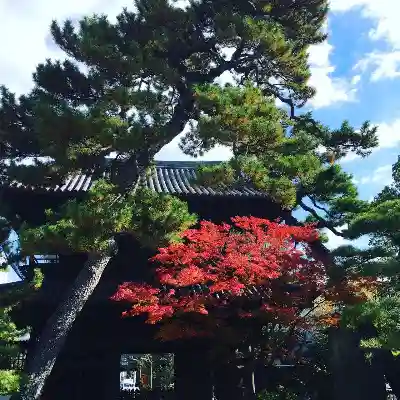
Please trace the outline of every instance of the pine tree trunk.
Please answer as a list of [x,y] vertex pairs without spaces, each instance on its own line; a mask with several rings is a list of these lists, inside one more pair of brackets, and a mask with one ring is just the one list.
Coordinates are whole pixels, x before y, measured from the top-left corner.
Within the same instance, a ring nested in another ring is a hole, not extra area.
[[47,322],[44,327],[35,346],[26,370],[26,379],[22,387],[18,398],[22,400],[35,400],[39,399],[44,387],[46,380],[49,376],[66,339],[67,335],[80,312],[99,282],[102,275],[110,260],[111,251],[106,251],[100,254],[90,254],[88,259],[68,293],[67,297],[62,301],[57,309]]

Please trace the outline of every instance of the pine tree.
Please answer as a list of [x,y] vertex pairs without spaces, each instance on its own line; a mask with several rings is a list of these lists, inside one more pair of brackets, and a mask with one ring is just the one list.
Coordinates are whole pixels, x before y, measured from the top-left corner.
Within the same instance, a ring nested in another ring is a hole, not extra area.
[[392,183],[384,187],[382,191],[376,195],[372,202],[359,214],[352,220],[349,226],[349,233],[351,237],[370,235],[369,249],[362,251],[351,247],[338,250],[347,267],[357,270],[367,276],[375,276],[380,278],[381,284],[379,290],[369,303],[352,311],[351,318],[352,320],[356,315],[362,319],[369,319],[377,329],[378,336],[374,340],[376,346],[385,348],[395,351],[400,349],[400,335],[398,315],[397,311],[400,305],[400,288],[399,284],[400,272],[400,237],[398,229],[398,224],[400,220],[400,156],[398,160],[392,167]]
[[[99,281],[111,257],[118,251],[113,240],[115,232],[128,231],[148,243],[144,220],[160,225],[160,213],[156,216],[140,204],[155,202],[165,211],[161,221],[168,224],[153,245],[169,241],[195,221],[178,199],[159,198],[139,188],[139,177],[151,164],[155,154],[179,134],[189,122],[197,121],[198,125],[191,130],[183,146],[189,152],[202,151],[220,142],[231,146],[235,157],[228,170],[242,168],[255,184],[269,191],[277,200],[294,208],[301,205],[322,226],[340,234],[334,227],[342,224],[363,205],[357,198],[356,190],[349,177],[336,165],[329,165],[333,153],[338,160],[351,149],[364,156],[376,143],[375,129],[365,124],[357,134],[346,122],[337,130],[331,130],[314,121],[310,114],[295,116],[295,110],[304,105],[315,93],[308,85],[310,74],[307,58],[309,45],[321,43],[326,37],[322,30],[328,9],[326,0],[289,1],[197,0],[183,8],[167,0],[137,0],[135,12],[122,11],[114,25],[103,14],[83,18],[76,29],[71,20],[61,24],[52,22],[51,33],[56,43],[70,57],[64,62],[48,60],[38,66],[34,75],[35,88],[18,99],[6,88],[1,88],[0,101],[1,169],[7,179],[37,186],[60,182],[68,174],[75,172],[101,174],[105,156],[116,153],[109,178],[98,182],[85,200],[67,202],[59,212],[48,213],[48,223],[38,228],[15,226],[21,237],[23,252],[31,254],[79,251],[88,252],[88,260],[60,307],[48,321],[39,339],[27,369],[28,379],[21,392],[22,399],[38,399],[73,322]],[[239,89],[225,88],[214,85],[215,79],[228,72],[232,73]],[[274,106],[273,99],[279,99],[289,106],[289,112],[283,113]],[[289,210],[284,217],[288,222],[297,224]],[[28,157],[32,163],[22,165],[18,162]],[[310,208],[303,200],[308,197],[314,206]],[[210,128],[217,128],[215,136],[211,135]],[[326,152],[321,155],[319,151],[323,146]],[[292,131],[288,139],[283,133]],[[321,204],[329,205],[329,212]],[[322,209],[323,217],[316,211]],[[233,129],[236,122],[240,129]]]
[[384,187],[382,191],[376,195],[372,202],[350,221],[348,232],[349,238],[354,238],[364,235],[370,235],[369,248],[361,250],[351,246],[344,246],[336,249],[333,256],[345,271],[379,279],[380,285],[374,292],[370,293],[369,301],[344,309],[342,325],[362,333],[361,346],[375,349],[374,356],[377,361],[383,364],[386,378],[389,382],[396,396],[400,397],[400,386],[398,382],[398,374],[400,370],[400,360],[397,353],[400,348],[400,321],[399,317],[400,303],[400,288],[399,284],[400,272],[400,238],[398,228],[400,204],[400,156],[398,160],[392,167],[392,183]]
[[[336,227],[346,224],[367,206],[367,202],[360,200],[351,175],[343,171],[340,165],[331,163],[330,154],[335,153],[337,162],[351,150],[363,157],[367,156],[377,144],[376,128],[365,122],[357,133],[346,120],[338,129],[332,130],[313,119],[311,113],[295,116],[292,107],[289,111],[276,107],[274,96],[256,82],[244,80],[243,86],[222,88],[216,84],[197,87],[196,97],[203,112],[198,121],[181,141],[181,147],[187,154],[198,155],[218,144],[228,146],[233,151],[233,158],[228,162],[216,166],[200,168],[200,181],[211,185],[223,182],[229,184],[239,183],[244,180],[243,173],[258,188],[266,191],[278,202],[291,210],[300,208],[308,214],[308,221],[317,222],[317,228],[327,228],[337,235],[344,236]],[[279,98],[291,105],[292,99]]]

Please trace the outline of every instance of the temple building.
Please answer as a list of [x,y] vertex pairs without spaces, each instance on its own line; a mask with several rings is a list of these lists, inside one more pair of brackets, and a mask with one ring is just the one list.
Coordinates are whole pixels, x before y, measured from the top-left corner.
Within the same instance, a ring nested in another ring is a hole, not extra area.
[[[126,243],[120,243],[119,259],[112,260],[97,287],[74,324],[45,388],[43,399],[116,399],[120,389],[120,364],[121,354],[145,353],[157,354],[164,353],[174,353],[175,373],[175,389],[179,399],[212,399],[211,369],[204,357],[203,344],[191,342],[161,342],[155,339],[155,327],[143,323],[143,318],[121,318],[122,306],[109,300],[121,282],[146,279],[146,274],[148,259],[152,254],[129,238],[125,238]],[[229,221],[232,216],[254,216],[273,219],[281,215],[281,208],[270,199],[267,194],[256,189],[249,184],[232,187],[221,185],[217,188],[199,186],[194,183],[199,163],[182,161],[173,162],[157,161],[151,173],[141,178],[141,184],[159,193],[175,195],[188,203],[189,210],[197,214],[199,218],[216,222]],[[45,262],[39,264],[44,274],[44,281],[39,293],[16,311],[15,315],[20,324],[33,327],[27,349],[29,361],[29,349],[46,321],[62,299],[65,292],[74,280],[86,259],[86,254],[53,255]],[[69,177],[63,185],[39,189],[23,186],[18,183],[11,183],[4,191],[4,198],[24,220],[34,224],[44,223],[44,209],[53,209],[66,200],[72,198],[82,198],[96,180],[91,176],[78,174]],[[15,270],[22,279],[32,272],[32,266],[15,266]],[[134,265],[123,262],[123,258],[132,260]]]
[[[210,365],[206,353],[211,343],[197,339],[183,341],[165,342],[155,339],[157,326],[145,324],[142,317],[120,318],[125,305],[109,300],[119,285],[127,281],[146,281],[149,277],[148,260],[154,253],[138,244],[131,236],[120,236],[118,256],[111,260],[98,285],[75,322],[70,332],[44,389],[43,399],[59,400],[84,399],[109,400],[121,398],[121,354],[173,354],[175,378],[174,383],[175,400],[212,400],[214,391],[222,393],[217,400],[230,400],[234,398],[229,392],[236,372],[217,365]],[[229,222],[232,216],[251,216],[272,219],[286,216],[289,210],[284,210],[265,193],[256,189],[250,184],[230,186],[206,187],[195,184],[196,172],[200,163],[181,161],[172,162],[157,161],[150,174],[141,177],[141,185],[159,193],[171,194],[187,202],[190,211],[197,214],[200,220],[210,220],[214,222]],[[14,310],[13,317],[18,325],[32,327],[30,338],[25,347],[28,361],[31,349],[49,316],[54,312],[88,257],[84,254],[61,255],[57,254],[44,257],[46,261],[34,265],[40,267],[44,275],[42,287],[34,297],[27,300]],[[4,199],[23,220],[35,225],[45,222],[45,209],[54,209],[67,200],[73,198],[82,199],[96,180],[94,176],[79,174],[68,177],[63,185],[43,188],[26,187],[16,182],[7,185],[3,191]],[[374,393],[368,385],[373,383],[372,376],[383,376],[382,371],[374,370],[367,366],[363,367],[363,375],[354,380],[347,371],[361,370],[359,366],[366,363],[361,354],[350,357],[350,350],[358,349],[358,342],[353,340],[341,347],[335,344],[345,342],[341,339],[334,343],[335,386],[345,385],[353,387],[356,394],[358,382],[364,381],[365,393]],[[32,274],[33,265],[13,265],[16,272],[22,280]],[[343,357],[346,353],[346,369],[343,368]],[[0,289],[5,290],[8,285],[2,285]]]

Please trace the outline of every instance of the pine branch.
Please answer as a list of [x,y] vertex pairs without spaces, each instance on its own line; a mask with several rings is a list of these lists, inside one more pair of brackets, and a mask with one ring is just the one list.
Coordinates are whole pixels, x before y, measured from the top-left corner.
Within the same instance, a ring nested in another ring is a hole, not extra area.
[[342,237],[346,237],[343,233],[339,231],[323,218],[313,209],[312,208],[307,206],[301,199],[299,203],[299,204],[305,211],[309,212],[312,216],[316,218],[320,224],[321,229],[322,228],[326,228],[328,229],[336,235]]
[[[335,264],[331,253],[321,241],[318,240],[311,243],[310,242],[310,246],[315,253],[319,257],[327,262],[329,266],[333,267]],[[292,215],[292,212],[289,210],[282,210],[281,215],[284,220],[286,224],[296,226],[302,226],[305,225]]]
[[317,201],[313,198],[310,196],[308,196],[314,206],[315,207],[320,210],[324,212],[331,218],[333,218],[333,217],[329,210],[322,206],[318,205]]

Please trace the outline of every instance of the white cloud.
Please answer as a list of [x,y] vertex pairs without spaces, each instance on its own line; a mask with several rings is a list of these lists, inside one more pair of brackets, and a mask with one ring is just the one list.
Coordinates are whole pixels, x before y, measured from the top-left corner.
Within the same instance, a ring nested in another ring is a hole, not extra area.
[[356,9],[360,10],[361,16],[372,21],[373,25],[369,32],[369,38],[373,41],[383,40],[386,44],[387,50],[377,52],[375,51],[366,55],[356,65],[363,73],[368,68],[372,69],[371,76],[371,80],[375,81],[386,78],[394,79],[400,76],[399,64],[400,62],[400,25],[398,22],[398,16],[400,13],[400,2],[396,0],[331,0],[330,5],[331,11],[338,13]]
[[[186,128],[181,134],[176,137],[167,145],[162,148],[162,150],[157,153],[155,157],[157,160],[174,161],[188,161],[193,160],[193,158],[181,152],[178,147],[180,141],[182,137],[187,131]],[[198,159],[205,161],[224,161],[229,160],[232,156],[232,151],[228,147],[222,146],[216,146],[211,150]]]
[[377,184],[384,186],[390,184],[392,180],[392,166],[393,165],[389,164],[387,165],[381,166],[374,170],[372,174],[365,176],[360,179],[360,183],[363,184],[367,184],[373,183]]
[[343,12],[355,9],[361,10],[361,15],[365,18],[372,20],[374,26],[369,33],[369,37],[373,40],[384,40],[395,49],[400,49],[400,25],[398,21],[398,16],[400,13],[400,2],[396,0],[330,0],[330,9],[334,12]]
[[340,158],[340,163],[347,163],[355,160],[360,158],[360,156],[353,152],[348,152],[341,160]]
[[386,148],[392,148],[398,146],[400,143],[400,118],[398,118],[389,123],[384,123],[378,124],[378,132],[377,132],[379,140],[379,149]]
[[[343,245],[349,244],[352,242],[348,240],[347,240],[340,236],[335,235],[335,234],[328,229],[323,229],[323,231],[326,235],[328,238],[328,242],[325,244],[328,249],[331,250]],[[343,230],[346,227],[342,227]]]
[[361,78],[361,75],[356,75],[352,77],[351,82],[352,85],[356,85],[360,82]]
[[391,79],[396,78],[400,76],[400,51],[394,51],[390,52],[373,52],[368,54],[355,65],[353,69],[363,72],[371,68],[372,70],[370,79],[373,81],[377,81],[383,79]]
[[353,78],[351,81],[345,78],[332,77],[336,68],[331,64],[330,57],[334,49],[332,45],[325,41],[325,42],[317,45],[311,46],[309,50],[309,61],[312,74],[309,83],[315,88],[317,93],[310,103],[313,108],[320,108],[327,107],[335,103],[354,101],[357,90],[358,79]]
[[[347,245],[352,245],[355,247],[364,248],[368,246],[368,237],[364,236],[359,238],[359,239],[353,241],[345,239],[343,237],[336,235],[332,232],[326,228],[322,230],[324,234],[328,237],[328,242],[324,245],[330,250],[332,250],[340,246]],[[343,232],[343,230],[347,229],[347,225],[344,225],[336,229],[340,232]]]
[[51,42],[49,35],[49,25],[53,19],[60,21],[70,18],[78,18],[84,15],[95,13],[107,13],[112,19],[121,11],[124,6],[132,8],[133,0],[75,0],[63,1],[41,0],[32,1],[28,0],[1,0],[0,5],[0,51],[0,84],[4,84],[12,90],[20,94],[24,93],[32,87],[32,74],[37,64],[48,58],[65,58],[64,54]]
[[[341,164],[350,162],[356,159],[360,158],[361,157],[354,152],[348,152],[344,157],[340,159],[340,162]],[[316,152],[317,154],[321,155],[327,151],[326,147],[321,145],[317,147]]]

